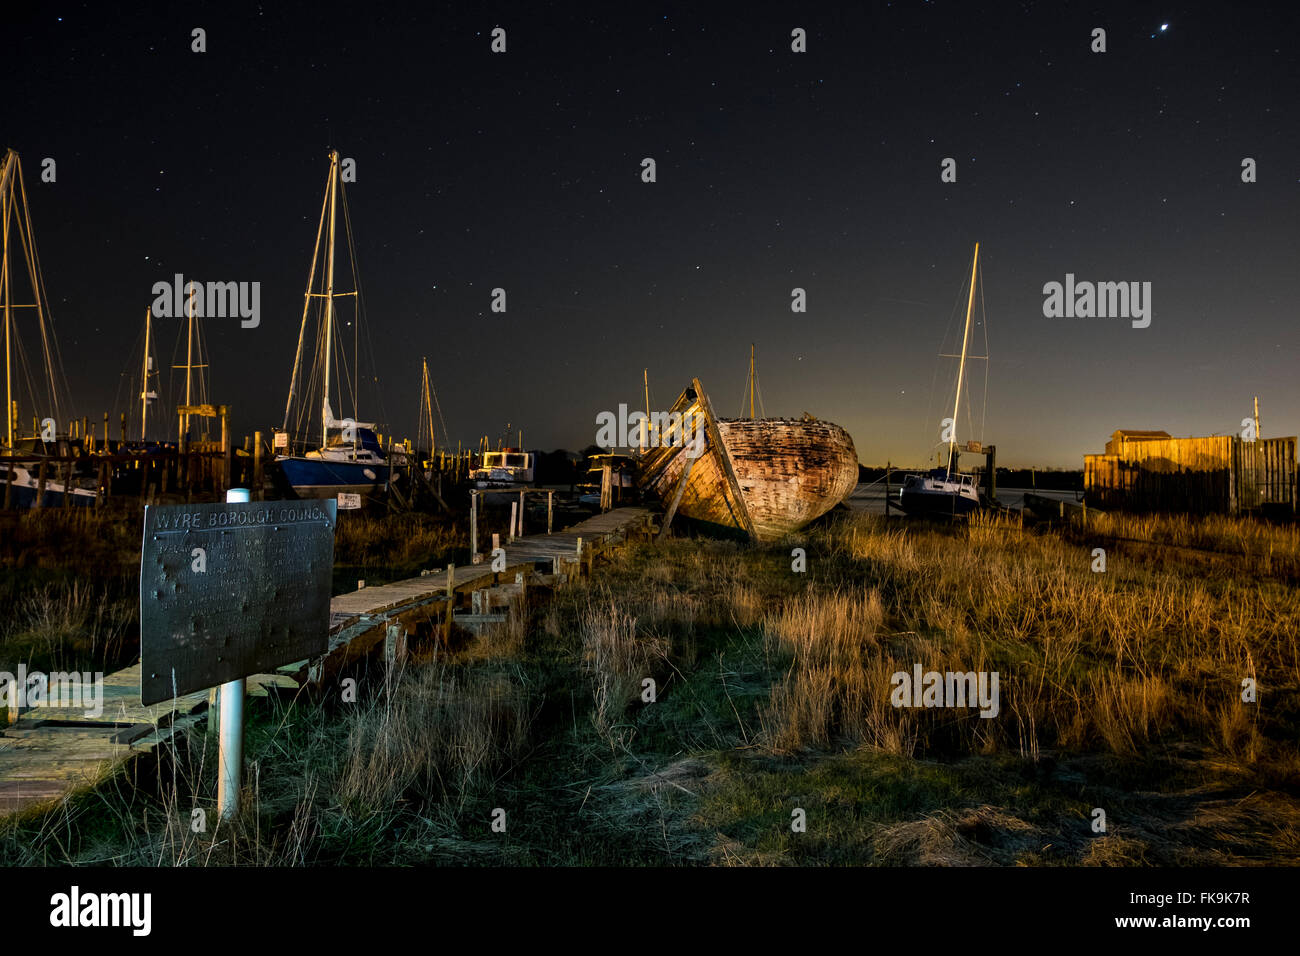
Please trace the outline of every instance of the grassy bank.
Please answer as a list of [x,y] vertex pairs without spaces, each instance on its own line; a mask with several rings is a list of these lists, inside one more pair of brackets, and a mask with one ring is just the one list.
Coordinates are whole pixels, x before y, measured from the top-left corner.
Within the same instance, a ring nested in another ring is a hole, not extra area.
[[[282,699],[259,711],[249,732],[248,809],[235,823],[191,832],[192,808],[212,809],[213,745],[202,737],[62,806],[0,824],[0,862],[376,864],[929,864],[1118,865],[1300,862],[1300,645],[1300,595],[1295,586],[1300,544],[1294,530],[1247,522],[1089,517],[1089,526],[1039,533],[999,520],[949,530],[852,514],[776,547],[754,548],[697,538],[639,545],[620,552],[592,578],[535,603],[499,632],[445,649],[419,642],[401,674],[361,673],[357,703],[344,702],[338,688]],[[917,664],[927,671],[998,672],[998,714],[984,719],[975,709],[895,707],[891,679]],[[807,571],[792,571],[793,547],[806,549]],[[1241,700],[1245,678],[1258,688],[1254,703]]]

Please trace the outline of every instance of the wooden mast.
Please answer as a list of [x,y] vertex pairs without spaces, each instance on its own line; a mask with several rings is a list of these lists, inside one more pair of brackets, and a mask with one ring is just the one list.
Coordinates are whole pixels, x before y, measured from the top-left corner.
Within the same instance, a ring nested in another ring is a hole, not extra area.
[[643,454],[646,449],[646,445],[650,416],[650,404],[648,390],[648,367],[643,370],[643,379],[645,402],[645,411],[646,417],[641,426],[640,443],[640,449]]
[[331,154],[330,184],[328,193],[329,215],[329,244],[326,251],[327,260],[325,334],[321,448],[327,447],[328,442],[328,423],[324,412],[329,406],[329,395],[333,321],[334,252],[336,219],[336,203],[339,154],[335,149]]
[[[47,322],[46,306],[48,301],[40,271],[29,205],[22,177],[21,161],[16,150],[7,149],[0,164],[0,216],[3,220],[0,256],[0,287],[3,297],[5,352],[5,438],[10,447],[19,436],[20,430],[14,396],[14,353],[21,366],[18,373],[27,379],[33,405],[34,427],[38,434],[41,430],[39,408],[43,400],[49,404],[47,413],[56,424],[65,421],[59,393],[68,391],[53,329]],[[44,399],[38,398],[27,369],[21,341],[15,328],[13,309],[34,308],[40,339],[47,393]],[[18,246],[24,255],[26,271],[32,290],[32,302],[13,303],[10,231],[17,218]]]
[[151,314],[151,307],[146,308],[146,323],[141,396],[142,410],[141,441],[145,442],[147,435],[147,414],[149,390],[150,358]]
[[[192,404],[191,392],[192,364],[193,322],[193,303],[195,287],[191,285],[189,299],[187,303],[187,350],[185,400],[186,408]],[[189,422],[190,416],[188,411],[181,416],[181,433],[178,437],[183,444],[189,433]]]
[[428,418],[430,437],[430,453],[431,459],[436,449],[436,434],[434,430],[432,419],[432,404],[430,394],[430,387],[427,361],[427,357],[422,357],[422,393],[420,419],[420,429],[417,441],[423,443],[424,420]]
[[962,385],[964,381],[964,371],[966,362],[971,319],[972,315],[978,257],[979,243],[976,241],[973,259],[967,310],[963,338],[959,370],[950,437],[948,463],[948,474],[952,475],[953,457],[956,446],[956,432]]
[[[304,300],[304,306],[297,349],[286,406],[283,429],[286,433],[289,428],[289,420],[300,369],[306,328],[313,294],[316,268],[319,257],[320,243],[324,231],[329,201],[330,191],[329,180],[325,192],[315,245],[309,273],[309,278]],[[331,178],[333,171],[331,165]]]
[[755,376],[755,346],[751,342],[751,356],[749,374],[749,382],[750,386],[749,391],[750,419],[754,419],[755,415],[755,403],[754,401],[756,381]]
[[13,407],[11,357],[12,315],[9,262],[9,236],[11,192],[17,155],[13,150],[9,150],[5,158],[2,181],[0,185],[0,213],[3,217],[3,264],[0,268],[0,282],[4,289],[6,405],[5,414],[7,422],[7,445],[12,449],[14,438],[15,417]]

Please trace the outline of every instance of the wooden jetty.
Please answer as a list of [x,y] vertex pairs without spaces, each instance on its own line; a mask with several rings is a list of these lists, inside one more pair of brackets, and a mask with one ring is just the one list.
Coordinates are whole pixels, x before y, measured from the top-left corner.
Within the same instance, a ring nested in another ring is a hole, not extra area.
[[[297,663],[246,679],[249,697],[265,697],[281,688],[329,685],[343,668],[383,648],[386,660],[402,656],[406,631],[418,620],[435,620],[447,633],[453,625],[472,630],[507,618],[494,610],[531,583],[556,584],[590,570],[597,555],[651,531],[652,512],[643,508],[620,508],[591,518],[560,533],[523,536],[501,543],[504,559],[426,572],[418,577],[338,595],[331,600],[329,651],[322,659]],[[96,784],[131,759],[204,722],[216,698],[207,690],[145,708],[140,699],[140,663],[104,677],[102,714],[90,719],[82,709],[37,708],[9,715],[9,726],[0,729],[0,815],[62,798],[74,790]]]

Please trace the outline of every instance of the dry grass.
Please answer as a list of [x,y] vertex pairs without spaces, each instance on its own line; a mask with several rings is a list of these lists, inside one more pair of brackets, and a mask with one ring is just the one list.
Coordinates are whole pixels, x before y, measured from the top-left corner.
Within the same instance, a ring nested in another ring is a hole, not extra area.
[[[407,671],[367,688],[359,704],[280,706],[251,749],[246,813],[204,835],[188,830],[190,808],[211,803],[210,773],[187,756],[160,764],[149,801],[119,779],[104,783],[102,805],[70,804],[43,820],[33,841],[0,840],[0,862],[247,864],[501,862],[518,851],[526,862],[642,862],[1142,865],[1299,859],[1295,699],[1300,685],[1300,596],[1293,578],[1295,530],[1247,522],[1089,516],[1089,525],[1039,534],[1002,519],[979,519],[958,530],[852,515],[767,549],[700,539],[639,544],[608,556],[595,578],[557,592],[544,606],[515,605],[508,621],[455,651],[415,652]],[[969,709],[893,707],[891,677],[920,663],[925,671],[998,671],[1001,710],[991,719]],[[94,597],[75,590],[34,597],[25,614],[55,631],[95,625]],[[486,813],[523,800],[529,808],[527,837],[487,843]],[[382,549],[382,533],[360,531],[344,548]],[[1110,833],[1092,833],[1087,814],[1098,804],[1108,810]],[[810,831],[791,836],[790,807],[808,808]],[[791,570],[790,547],[807,549],[807,573]],[[1106,573],[1092,572],[1092,548],[1107,549]],[[1240,700],[1245,677],[1258,681],[1258,702]],[[411,552],[445,543],[435,528]],[[657,701],[643,703],[644,679],[656,682]],[[103,838],[106,811],[121,833]]]
[[[1031,534],[1009,520],[976,520],[962,533],[934,528],[900,528],[861,514],[822,534],[818,544],[861,570],[832,579],[835,590],[795,598],[764,619],[771,649],[791,659],[790,673],[774,690],[768,720],[773,746],[782,751],[825,745],[839,738],[905,754],[917,748],[973,754],[1008,745],[1034,757],[1042,746],[1088,749],[1101,746],[1121,754],[1133,754],[1165,734],[1190,731],[1236,757],[1252,761],[1264,751],[1258,706],[1240,701],[1242,679],[1257,679],[1260,691],[1278,701],[1300,686],[1300,598],[1295,589],[1264,579],[1251,586],[1231,586],[1210,576],[1152,568],[1140,555],[1112,557],[1104,574],[1091,571],[1091,547],[1052,535]],[[895,709],[888,704],[889,676],[918,662],[928,671],[1000,671],[1003,704],[998,719],[982,720],[969,711]],[[1247,541],[1256,549],[1285,555],[1295,544],[1293,529],[1215,520],[1205,529],[1184,519],[1144,519],[1121,528],[1155,541],[1176,538],[1193,542]]]
[[518,675],[499,672],[461,672],[434,661],[405,676],[374,705],[344,711],[348,733],[345,759],[337,786],[338,799],[360,811],[381,811],[404,801],[429,802],[451,797],[460,800],[510,766],[524,750],[532,715],[526,686]]
[[583,614],[581,621],[583,663],[591,681],[593,703],[592,720],[600,734],[615,748],[626,748],[635,729],[624,720],[628,707],[643,694],[644,681],[660,679],[671,648],[668,638],[638,625],[638,617],[626,610],[620,609],[611,598],[608,603],[594,601]]
[[132,598],[120,596],[118,589],[99,582],[74,578],[27,589],[11,602],[9,613],[0,618],[0,669],[14,670],[20,662],[30,669],[53,670],[81,669],[104,670],[118,664],[137,643],[137,609]]

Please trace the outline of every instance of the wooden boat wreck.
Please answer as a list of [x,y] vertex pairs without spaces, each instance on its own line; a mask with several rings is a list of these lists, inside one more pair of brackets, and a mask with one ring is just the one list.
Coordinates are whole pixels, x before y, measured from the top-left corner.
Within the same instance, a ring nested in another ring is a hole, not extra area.
[[667,414],[652,415],[640,460],[639,481],[644,494],[657,497],[666,506],[665,530],[677,514],[703,524],[741,533],[755,541],[773,541],[802,527],[840,504],[858,484],[858,460],[851,436],[840,426],[805,415],[803,419],[718,419],[698,379],[693,379]]

